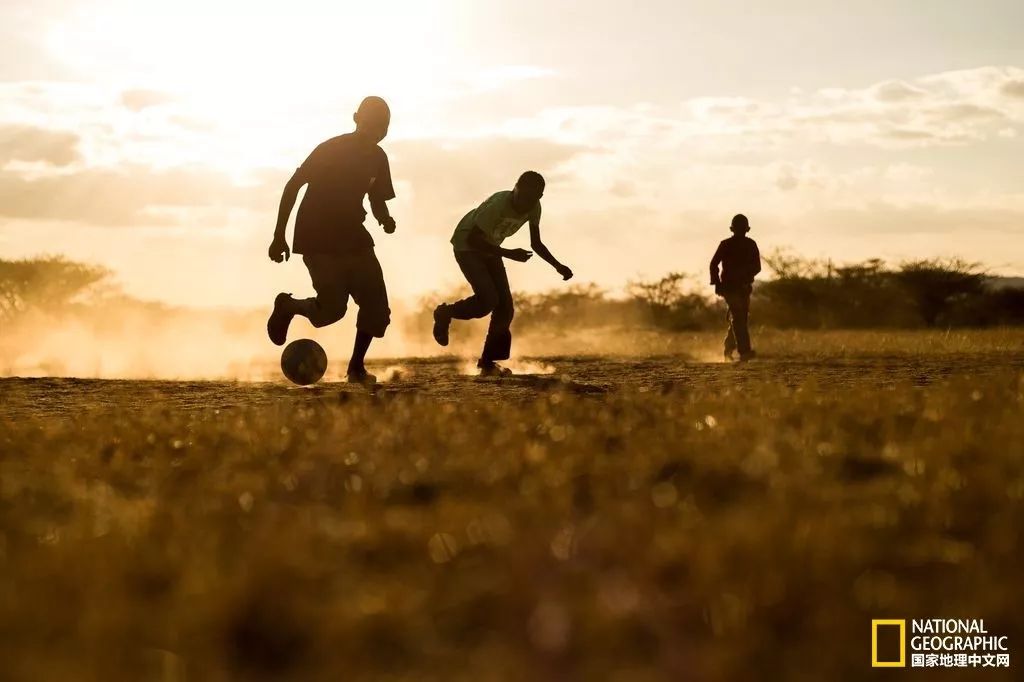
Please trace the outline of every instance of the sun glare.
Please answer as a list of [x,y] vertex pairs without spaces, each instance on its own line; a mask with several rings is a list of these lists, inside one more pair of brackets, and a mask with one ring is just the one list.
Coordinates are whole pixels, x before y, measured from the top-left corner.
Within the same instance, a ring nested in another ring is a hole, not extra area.
[[[455,72],[445,52],[452,9],[447,4],[400,0],[383,4],[310,0],[290,3],[212,2],[186,0],[154,8],[151,4],[111,0],[82,7],[52,31],[50,41],[53,51],[85,77],[110,87],[145,88],[168,93],[187,115],[217,130],[220,141],[210,152],[210,163],[240,170],[275,161],[274,155],[305,139],[309,130],[332,129],[347,126],[351,105],[364,94],[383,94],[396,109],[430,107],[431,99],[440,96]],[[250,141],[260,139],[259,150]]]

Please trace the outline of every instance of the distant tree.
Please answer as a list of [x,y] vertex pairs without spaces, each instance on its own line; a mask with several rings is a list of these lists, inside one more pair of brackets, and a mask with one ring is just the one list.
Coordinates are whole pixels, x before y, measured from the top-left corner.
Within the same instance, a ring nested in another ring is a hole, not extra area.
[[769,269],[773,271],[777,279],[810,279],[824,277],[831,271],[831,264],[828,262],[800,257],[782,249],[777,249],[768,254],[762,255],[762,259]]
[[985,309],[988,316],[980,322],[983,324],[1020,325],[1024,324],[1024,288],[1007,287],[987,292]]
[[599,303],[605,300],[607,292],[593,282],[583,284],[574,284],[567,287],[531,294],[518,294],[517,299],[517,315],[535,312],[541,315],[564,313],[569,310],[583,308]]
[[655,326],[669,330],[695,329],[707,326],[712,318],[716,317],[713,306],[707,298],[697,293],[688,293],[683,286],[688,276],[678,272],[671,272],[655,281],[630,281],[627,285],[627,292],[633,300],[645,307]]
[[893,276],[911,300],[925,326],[933,327],[954,302],[983,293],[986,276],[977,263],[971,263],[958,259],[927,259],[905,262]]
[[634,300],[609,297],[606,290],[591,282],[538,293],[516,294],[516,326],[522,330],[533,328],[546,331],[592,329],[626,325],[633,326],[647,322],[647,315]]
[[858,263],[843,265],[831,268],[827,282],[827,301],[823,312],[824,326],[852,328],[893,327],[914,325],[913,312],[897,289],[892,270],[880,259],[875,258]]
[[830,264],[795,256],[779,249],[762,257],[763,261],[774,274],[774,278],[756,284],[754,308],[760,318],[772,325],[784,328],[817,328],[825,325],[823,312],[827,307],[826,289],[831,270]]
[[31,310],[58,311],[83,300],[88,294],[96,292],[111,273],[104,267],[71,261],[59,256],[11,261],[0,259],[0,319],[8,321],[21,314]]
[[602,321],[606,324],[622,316],[617,309],[618,303],[608,299],[606,291],[592,282],[538,293],[516,295],[517,323],[524,327],[534,325],[550,327],[564,326],[568,328],[599,325]]
[[684,295],[682,285],[688,276],[678,272],[671,272],[656,281],[630,281],[627,286],[627,290],[630,295],[655,309],[669,309]]

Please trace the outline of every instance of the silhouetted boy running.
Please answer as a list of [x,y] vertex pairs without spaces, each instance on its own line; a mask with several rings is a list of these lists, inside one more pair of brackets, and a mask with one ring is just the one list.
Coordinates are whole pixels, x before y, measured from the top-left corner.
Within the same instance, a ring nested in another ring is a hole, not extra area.
[[497,376],[511,373],[494,362],[510,358],[511,337],[510,326],[515,312],[503,258],[525,263],[533,253],[524,249],[505,249],[500,246],[506,238],[516,233],[528,221],[530,225],[531,248],[553,267],[566,281],[573,276],[572,271],[556,259],[542,242],[540,232],[541,203],[545,182],[541,175],[533,171],[526,171],[520,177],[513,190],[498,191],[464,216],[457,226],[451,239],[456,261],[474,292],[470,297],[451,304],[441,303],[434,311],[433,337],[441,346],[448,346],[450,322],[454,319],[464,320],[491,316],[488,330],[478,367],[482,376]]
[[372,339],[383,337],[391,318],[383,273],[374,251],[374,243],[364,224],[363,197],[368,194],[373,215],[389,235],[396,230],[385,201],[395,198],[387,155],[378,144],[387,135],[391,112],[385,101],[378,97],[366,97],[354,115],[357,130],[328,140],[318,145],[286,184],[281,201],[273,241],[269,248],[269,257],[276,262],[287,260],[290,254],[285,235],[287,222],[301,186],[309,184],[297,214],[293,246],[295,253],[302,254],[316,294],[315,298],[295,299],[288,293],[278,293],[267,326],[269,337],[277,346],[285,343],[290,322],[295,315],[305,316],[316,327],[328,326],[345,316],[350,295],[359,307],[354,347],[347,372],[349,382],[373,383],[376,379],[365,370],[364,359]]
[[729,312],[729,327],[724,343],[724,354],[727,359],[732,359],[733,351],[738,350],[741,362],[756,356],[751,347],[748,325],[749,308],[753,281],[761,269],[759,250],[754,240],[745,236],[750,229],[748,219],[741,214],[733,217],[730,229],[735,235],[721,242],[710,264],[711,284],[715,286],[716,293],[725,299]]

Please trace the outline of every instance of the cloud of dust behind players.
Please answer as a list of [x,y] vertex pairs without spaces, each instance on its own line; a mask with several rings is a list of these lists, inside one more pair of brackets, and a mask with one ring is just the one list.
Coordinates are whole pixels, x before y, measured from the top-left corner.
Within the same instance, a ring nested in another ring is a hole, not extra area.
[[[0,376],[53,376],[120,379],[188,379],[279,380],[280,349],[267,339],[265,327],[268,310],[225,310],[189,309],[121,300],[107,304],[92,304],[61,312],[28,312],[6,325],[0,340]],[[432,340],[429,308],[398,305],[392,311],[392,323],[383,339],[375,340],[368,360],[446,355],[475,360],[486,331],[486,320],[457,321],[453,324],[451,345],[442,349]],[[608,353],[629,354],[639,351],[636,333],[624,334],[611,319],[607,328],[593,329],[534,322],[515,337],[514,357]],[[317,330],[300,317],[293,322],[288,339],[313,338],[324,346],[330,359],[327,378],[341,377],[351,350],[356,310],[354,305],[342,322]]]
[[[105,268],[56,256],[14,261],[0,260],[0,376],[51,376],[138,379],[197,379],[280,380],[280,350],[267,339],[266,322],[271,307],[242,309],[187,308],[137,300],[121,293]],[[539,293],[517,293],[512,366],[526,358],[557,355],[640,354],[680,351],[666,346],[666,334],[657,332],[642,300],[611,298],[594,285],[583,285]],[[468,287],[412,301],[392,301],[391,324],[384,338],[375,341],[368,356],[371,363],[403,358],[447,355],[469,361],[477,358],[486,333],[488,319],[453,321],[450,346],[441,348],[432,340],[432,312],[437,302],[469,296]],[[358,307],[352,303],[344,320],[319,330],[299,316],[293,321],[288,339],[313,338],[324,346],[330,360],[327,379],[342,377],[351,349]]]
[[[55,376],[138,379],[219,379],[252,380],[276,379],[280,376],[278,365],[281,350],[268,340],[265,329],[267,310],[206,310],[128,303],[122,306],[90,307],[63,314],[33,313],[22,316],[5,330],[0,341],[0,376]],[[326,348],[332,361],[328,372],[335,374],[345,366],[352,340],[352,321],[347,319],[331,327],[318,330],[297,319],[288,338],[314,337]],[[374,355],[400,356],[408,353],[400,334],[391,328],[387,338],[373,346]]]
[[[280,349],[269,342],[265,325],[271,307],[241,310],[190,309],[136,300],[120,294],[104,268],[53,256],[19,261],[0,260],[0,376],[65,376],[111,378],[280,380]],[[960,261],[917,261],[890,268],[876,260],[836,269],[816,262],[778,256],[773,269],[782,274],[756,288],[756,334],[781,334],[775,353],[792,347],[798,330],[925,329],[1024,324],[1024,290],[1012,280],[1004,286],[988,285],[983,269]],[[682,273],[670,273],[660,279],[628,283],[625,296],[613,295],[590,283],[537,292],[516,292],[512,368],[533,373],[547,366],[521,364],[524,359],[556,356],[672,354],[703,362],[721,362],[725,307]],[[392,301],[391,327],[370,349],[369,363],[395,365],[395,359],[448,355],[471,363],[479,355],[488,320],[453,321],[448,348],[437,347],[431,334],[433,308],[440,300],[451,301],[469,295],[468,287],[414,301]],[[295,319],[288,338],[314,338],[324,346],[329,357],[328,380],[342,377],[349,357],[358,307],[352,303],[343,321],[317,330],[302,318]],[[941,301],[933,295],[937,282],[946,293]]]
[[162,379],[181,378],[246,378],[246,372],[268,349],[260,347],[260,339],[244,331],[245,319],[236,313],[220,316],[211,313],[130,306],[124,309],[89,309],[61,315],[38,313],[25,315],[12,325],[0,341],[0,373],[6,376],[64,376],[99,378]]

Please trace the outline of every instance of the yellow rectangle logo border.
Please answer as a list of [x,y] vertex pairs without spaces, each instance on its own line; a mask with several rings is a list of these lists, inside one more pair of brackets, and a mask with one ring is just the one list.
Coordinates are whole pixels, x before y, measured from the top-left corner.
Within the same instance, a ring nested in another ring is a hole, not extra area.
[[[906,645],[906,619],[872,619],[871,624],[872,629],[871,636],[871,667],[905,667]],[[879,661],[877,655],[878,633],[878,625],[895,625],[899,627],[900,647],[900,658],[896,661]]]

